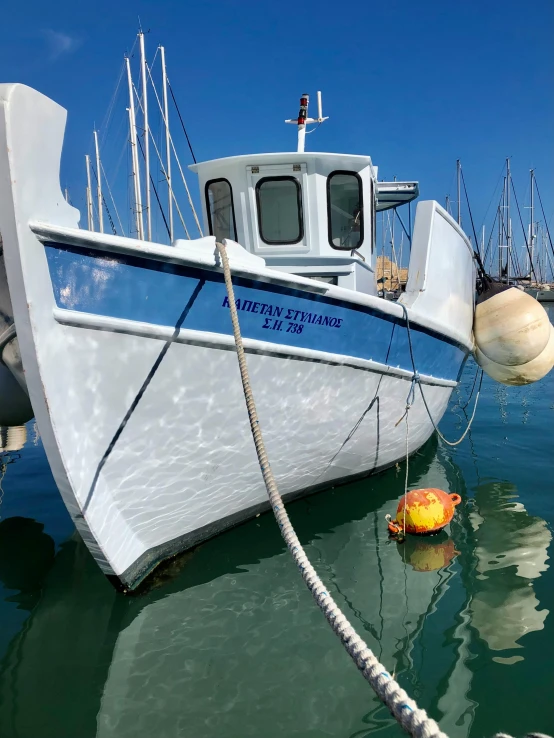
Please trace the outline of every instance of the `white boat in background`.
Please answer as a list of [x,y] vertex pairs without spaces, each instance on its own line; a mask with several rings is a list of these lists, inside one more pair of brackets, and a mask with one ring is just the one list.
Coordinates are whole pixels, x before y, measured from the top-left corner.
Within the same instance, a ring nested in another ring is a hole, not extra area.
[[[537,301],[543,303],[554,302],[554,265],[551,254],[554,250],[542,199],[535,176],[535,169],[530,169],[529,196],[529,221],[525,230],[519,211],[519,204],[512,178],[509,158],[507,158],[504,183],[493,226],[493,230],[498,220],[498,228],[496,248],[498,260],[498,281],[516,286]],[[518,249],[514,248],[514,236],[512,230],[511,202],[510,193],[514,196],[523,233],[525,250],[518,256]],[[485,261],[493,239],[489,239],[489,246],[485,249],[483,226],[483,237],[481,247],[482,257]],[[542,220],[536,220],[535,194],[538,198]],[[490,258],[493,262],[493,250],[491,249]]]
[[533,297],[540,302],[547,303],[554,302],[554,289],[548,284],[542,284],[544,285],[531,286],[525,288],[525,292]]
[[4,262],[2,235],[0,231],[0,426],[9,427],[18,427],[33,417],[33,412],[28,394],[16,333]]
[[[475,268],[472,246],[461,228],[435,200],[417,206],[406,291],[397,303],[380,299],[375,278],[376,211],[417,197],[417,183],[380,183],[370,156],[304,152],[308,97],[301,100],[298,151],[225,158],[192,165],[199,179],[205,237],[165,244],[79,228],[80,213],[66,202],[59,185],[59,170],[66,111],[28,86],[0,85],[0,231],[4,248],[0,261],[0,295],[14,353],[20,349],[24,376],[5,363],[31,403],[54,477],[72,518],[102,570],[125,589],[133,588],[161,561],[269,507],[249,427],[235,353],[228,300],[215,240],[224,242],[231,266],[237,306],[255,397],[272,467],[285,500],[388,467],[406,456],[406,426],[399,424],[417,371],[434,423],[441,419],[473,343]],[[411,409],[408,450],[411,454],[430,438],[434,425],[419,396]],[[139,168],[134,168],[137,222],[149,236],[149,212],[140,205]],[[7,385],[0,384],[3,404]]]

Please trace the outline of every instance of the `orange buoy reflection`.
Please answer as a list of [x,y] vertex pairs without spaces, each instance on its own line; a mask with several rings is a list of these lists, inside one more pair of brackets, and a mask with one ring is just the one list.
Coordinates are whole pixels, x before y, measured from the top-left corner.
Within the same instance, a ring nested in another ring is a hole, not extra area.
[[422,572],[436,571],[445,567],[459,554],[455,547],[454,541],[443,531],[433,536],[424,538],[420,537],[408,536],[403,543],[397,542],[397,549],[403,561],[409,564],[415,571]]

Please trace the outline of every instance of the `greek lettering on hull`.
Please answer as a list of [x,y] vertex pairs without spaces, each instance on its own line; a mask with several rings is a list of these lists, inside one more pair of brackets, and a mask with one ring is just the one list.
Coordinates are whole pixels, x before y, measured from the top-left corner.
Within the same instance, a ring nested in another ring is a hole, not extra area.
[[[305,323],[335,328],[341,328],[343,318],[338,318],[315,313],[287,308],[284,317],[283,313],[284,308],[279,306],[237,298],[235,302],[238,311],[255,313],[261,316],[282,317],[286,320],[302,327]],[[273,325],[279,325],[283,321],[271,321],[266,317],[262,327],[280,331],[281,328],[273,328]],[[225,296],[222,303],[222,307],[229,308],[228,296]],[[293,330],[292,332],[302,333],[302,330]]]

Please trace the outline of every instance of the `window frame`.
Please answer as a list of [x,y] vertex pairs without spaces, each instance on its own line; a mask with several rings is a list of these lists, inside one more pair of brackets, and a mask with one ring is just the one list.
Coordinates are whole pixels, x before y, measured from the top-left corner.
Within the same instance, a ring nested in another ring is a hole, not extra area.
[[[304,241],[304,223],[303,212],[302,191],[301,184],[297,177],[290,175],[268,175],[258,179],[255,186],[256,204],[258,227],[258,233],[260,238],[264,244],[272,246],[277,245],[295,245]],[[260,205],[260,188],[266,181],[291,181],[296,185],[299,232],[299,237],[293,240],[284,241],[282,240],[268,240],[263,236],[262,219],[262,211]]]
[[224,182],[228,184],[230,192],[231,206],[233,225],[235,238],[230,240],[237,240],[238,237],[237,230],[234,204],[233,189],[230,182],[227,178],[221,177],[213,179],[207,181],[204,188],[205,200],[209,234],[215,236],[213,230],[211,210],[209,196],[209,189],[210,185],[220,182]]
[[[327,220],[328,240],[329,244],[333,249],[341,251],[354,251],[358,249],[363,245],[365,236],[364,215],[363,186],[363,182],[359,173],[351,170],[334,170],[327,175],[326,187],[327,201]],[[359,205],[361,214],[360,227],[360,242],[354,247],[344,247],[336,246],[332,241],[331,197],[331,181],[334,175],[346,175],[353,176],[358,180],[360,202]]]

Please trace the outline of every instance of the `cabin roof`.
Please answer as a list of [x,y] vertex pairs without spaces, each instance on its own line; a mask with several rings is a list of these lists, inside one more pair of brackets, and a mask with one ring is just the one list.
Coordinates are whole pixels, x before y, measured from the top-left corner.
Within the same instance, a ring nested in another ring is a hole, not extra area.
[[359,155],[337,153],[319,152],[277,152],[273,153],[252,154],[221,158],[189,165],[189,169],[198,173],[204,168],[216,169],[220,167],[225,167],[230,164],[261,165],[302,162],[307,163],[308,161],[321,160],[326,166],[334,169],[351,168],[359,170],[372,165],[371,157]]

